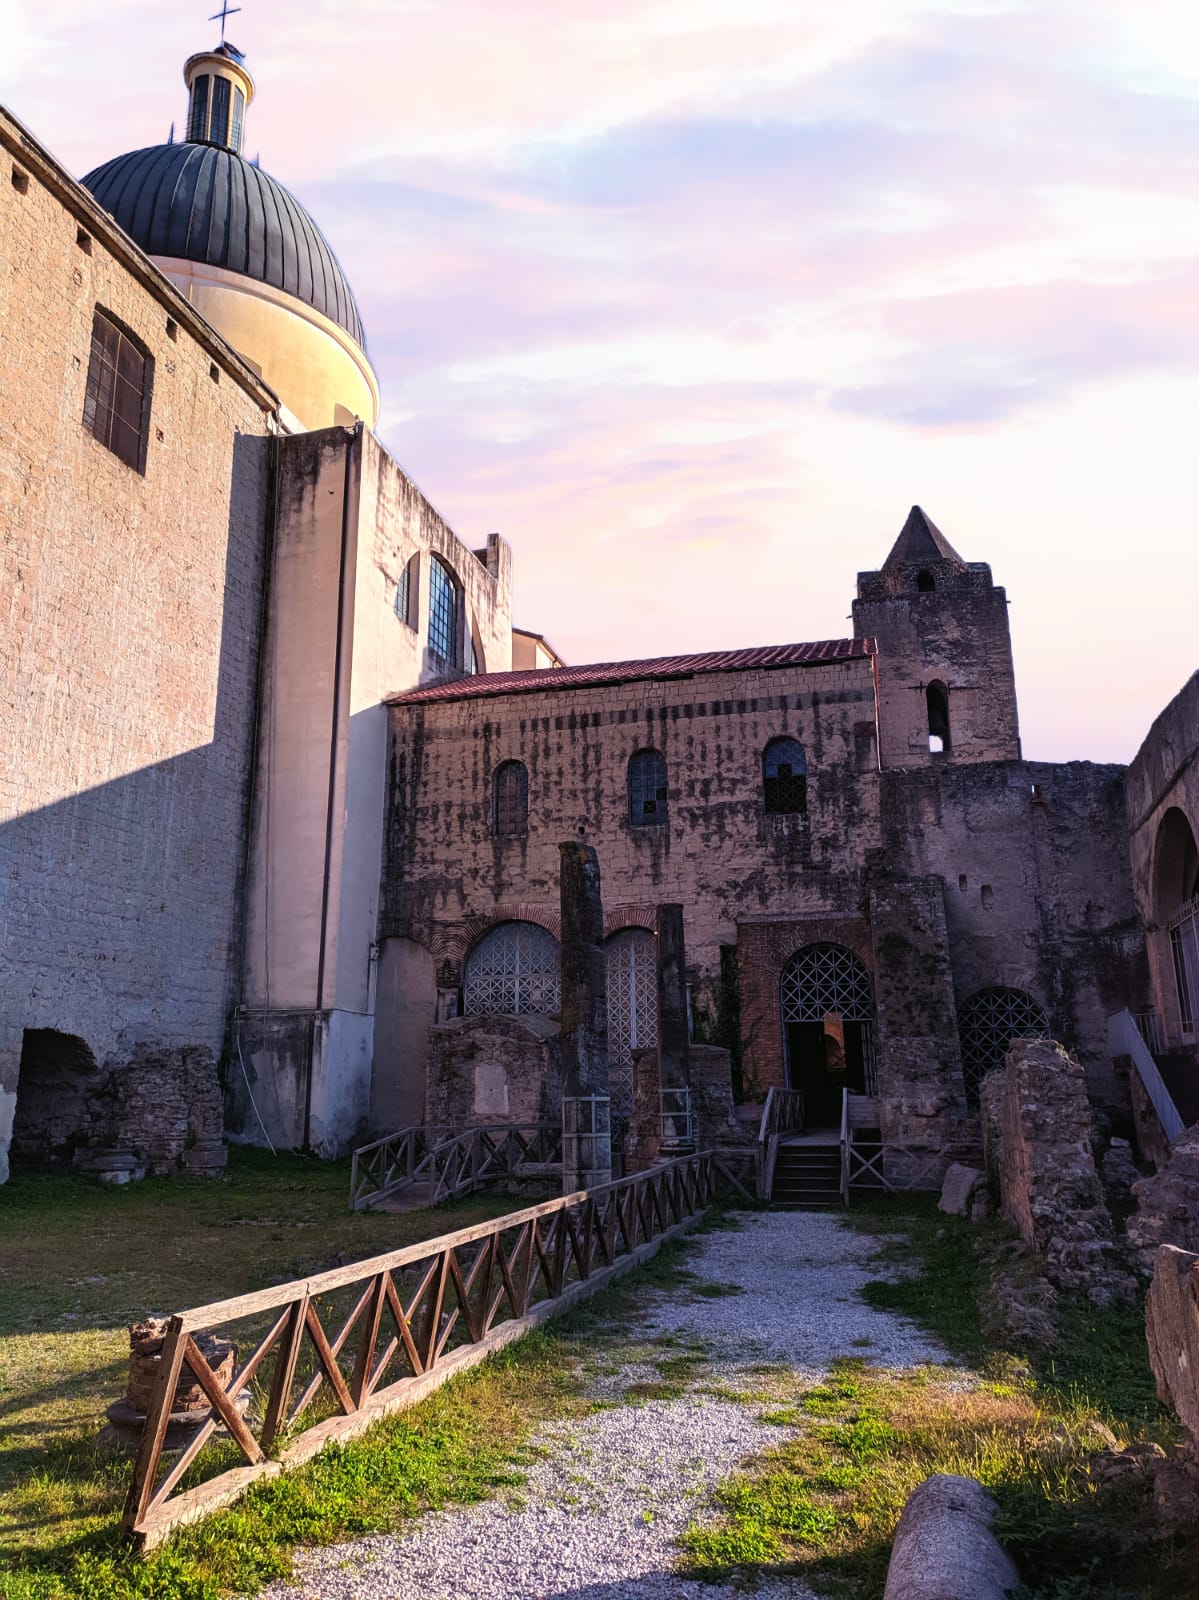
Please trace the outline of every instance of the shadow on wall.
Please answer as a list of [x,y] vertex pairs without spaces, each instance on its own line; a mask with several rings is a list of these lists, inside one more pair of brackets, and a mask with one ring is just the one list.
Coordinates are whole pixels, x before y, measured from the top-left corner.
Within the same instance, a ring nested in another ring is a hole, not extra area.
[[[158,1048],[221,1050],[239,969],[245,846],[256,709],[266,542],[264,518],[271,444],[267,438],[238,435],[234,443],[218,647],[201,635],[199,621],[192,638],[138,630],[140,619],[126,619],[125,640],[129,652],[156,652],[166,664],[177,651],[193,649],[198,659],[190,704],[146,703],[135,709],[164,746],[202,714],[211,716],[211,740],[22,814],[0,825],[0,899],[5,925],[5,953],[0,998],[0,1182],[7,1176],[7,1155],[15,1113],[21,1126],[24,1096],[44,1096],[47,1074],[44,1032],[70,1037],[74,1063],[63,1083],[86,1077],[80,1062],[118,1069]],[[113,733],[81,714],[76,722],[67,695],[53,733],[61,746],[102,746]],[[46,738],[40,725],[12,758],[32,762]],[[70,1093],[61,1102],[64,1124],[75,1116],[88,1096]],[[188,582],[190,553],[178,551],[181,590]],[[61,1156],[73,1137],[69,1128],[53,1136]],[[114,738],[110,764],[119,765],[123,756]],[[62,1056],[51,1077],[69,1065]],[[31,1038],[23,1074],[22,1049]],[[163,678],[179,683],[177,669]]]

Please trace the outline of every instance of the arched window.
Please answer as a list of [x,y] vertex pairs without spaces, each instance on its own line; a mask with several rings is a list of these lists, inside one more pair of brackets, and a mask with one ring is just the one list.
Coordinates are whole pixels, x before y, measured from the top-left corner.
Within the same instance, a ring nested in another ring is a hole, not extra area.
[[657,749],[641,749],[630,758],[628,773],[630,823],[634,826],[664,825],[667,821],[667,770],[665,758]]
[[558,941],[546,930],[530,922],[509,922],[492,929],[480,939],[468,956],[464,973],[464,1010],[466,1015],[491,1014],[556,1014],[560,1008],[560,970]]
[[518,760],[510,760],[502,763],[496,770],[493,785],[493,831],[498,836],[506,837],[523,836],[528,832],[528,773],[524,763]]
[[917,591],[921,593],[930,593],[935,591],[935,581],[932,574],[926,570],[921,570],[917,576],[916,583]]
[[793,738],[784,736],[772,739],[766,746],[762,758],[764,806],[767,814],[803,814],[807,811],[806,760],[803,746]]
[[930,753],[946,753],[951,749],[948,697],[948,687],[939,680],[935,680],[926,687],[929,747]]
[[1045,1012],[1028,993],[1014,988],[995,987],[981,990],[967,1000],[959,1010],[959,1031],[963,1071],[968,1097],[976,1102],[981,1079],[990,1071],[1002,1065],[1012,1039],[1024,1037],[1050,1037],[1050,1027]]
[[449,570],[435,555],[430,560],[429,649],[447,663],[456,664],[458,660],[458,585]]
[[642,928],[628,928],[615,933],[606,943],[610,1088],[613,1112],[623,1116],[631,1115],[634,1097],[632,1051],[657,1045],[657,945],[653,934]]
[[1199,1030],[1199,850],[1188,818],[1179,807],[1171,807],[1162,818],[1155,845],[1153,875],[1155,921],[1169,933],[1181,1035],[1184,1041],[1192,1041]]

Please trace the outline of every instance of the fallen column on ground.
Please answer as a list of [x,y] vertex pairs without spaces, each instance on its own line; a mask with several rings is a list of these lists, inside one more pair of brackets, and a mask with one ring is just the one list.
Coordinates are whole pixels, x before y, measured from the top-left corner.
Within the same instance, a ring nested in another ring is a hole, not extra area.
[[883,1600],[1001,1600],[1020,1585],[1017,1569],[990,1529],[997,1506],[989,1493],[973,1478],[946,1474],[931,1477],[914,1489],[905,1506],[897,1527]]

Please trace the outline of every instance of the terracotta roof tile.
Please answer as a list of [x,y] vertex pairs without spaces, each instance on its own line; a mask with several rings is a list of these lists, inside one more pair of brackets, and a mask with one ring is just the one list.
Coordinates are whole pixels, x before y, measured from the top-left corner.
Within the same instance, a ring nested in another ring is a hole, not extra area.
[[845,639],[712,652],[629,661],[478,675],[423,687],[390,697],[388,704],[409,705],[506,695],[599,687],[652,679],[677,679],[703,674],[813,666],[871,657],[877,652],[873,639]]

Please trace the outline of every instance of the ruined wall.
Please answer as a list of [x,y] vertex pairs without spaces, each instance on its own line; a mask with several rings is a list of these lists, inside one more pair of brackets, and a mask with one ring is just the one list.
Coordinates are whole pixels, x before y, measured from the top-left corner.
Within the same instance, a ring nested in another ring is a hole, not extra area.
[[[1184,885],[1184,851],[1177,847],[1189,828],[1191,838],[1199,842],[1199,672],[1195,673],[1158,716],[1129,767],[1126,780],[1128,844],[1136,906],[1146,928],[1154,1005],[1163,1026],[1167,1044],[1177,1045],[1181,1038],[1179,1004],[1167,924],[1171,913],[1177,910],[1192,885]],[[1170,813],[1181,813],[1172,817],[1169,831],[1162,827]]]
[[543,1017],[458,1018],[431,1029],[426,1096],[428,1125],[442,1128],[513,1123],[557,1122],[561,1114],[562,1080],[559,1057],[557,1024]]
[[[17,269],[0,273],[3,393],[12,398],[0,437],[0,590],[5,646],[0,674],[5,733],[0,761],[0,874],[5,882],[6,957],[0,983],[0,1177],[12,1119],[23,1030],[49,1028],[82,1037],[100,1063],[128,1061],[140,1046],[221,1046],[235,975],[245,819],[254,717],[270,442],[265,437],[272,396],[77,187],[17,126],[0,115],[0,256]],[[95,308],[104,308],[139,337],[154,359],[144,472],[129,467],[82,425]]]
[[1105,1103],[1119,1098],[1106,1048],[1106,1015],[1122,1006],[1141,1007],[1145,990],[1143,950],[1125,852],[1123,768],[1083,763],[1000,762],[882,774],[882,862],[892,871],[939,874],[945,882],[945,909],[957,1006],[983,987],[1002,986],[1026,990],[1046,1010],[1052,1031],[1084,1064],[1092,1094]]

